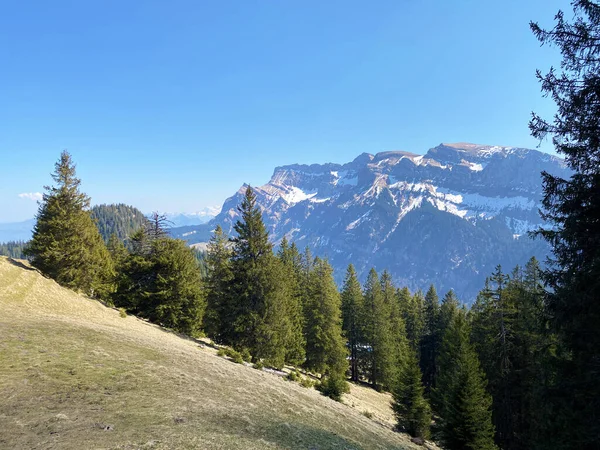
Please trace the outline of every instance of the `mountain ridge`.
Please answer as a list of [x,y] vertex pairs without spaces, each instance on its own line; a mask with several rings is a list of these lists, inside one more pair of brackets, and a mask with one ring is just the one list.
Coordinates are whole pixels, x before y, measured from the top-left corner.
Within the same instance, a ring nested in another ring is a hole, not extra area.
[[[542,195],[541,172],[546,171],[561,176],[568,176],[569,172],[560,158],[531,149],[464,143],[448,143],[431,148],[423,155],[402,151],[363,153],[347,163],[295,164],[276,167],[269,182],[254,189],[272,240],[276,245],[284,236],[302,248],[309,246],[315,255],[328,257],[336,271],[336,278],[339,283],[347,265],[352,262],[363,279],[370,267],[390,271],[397,284],[424,290],[432,283],[442,290],[454,289],[466,301],[471,302],[497,263],[511,268],[533,256],[544,259],[548,248],[543,242],[530,240],[526,233],[543,225],[538,212]],[[204,227],[187,227],[185,237],[176,228],[172,233],[193,243],[206,241],[209,232],[218,224],[230,235],[238,217],[237,208],[246,185],[224,202],[221,213]]]

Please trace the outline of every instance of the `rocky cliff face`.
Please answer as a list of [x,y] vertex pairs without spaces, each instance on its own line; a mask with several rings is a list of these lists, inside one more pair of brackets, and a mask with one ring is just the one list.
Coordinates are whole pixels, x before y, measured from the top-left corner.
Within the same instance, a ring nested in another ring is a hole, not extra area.
[[[381,271],[387,268],[399,285],[407,285],[412,289],[426,289],[432,282],[442,293],[452,288],[466,301],[472,301],[495,265],[501,264],[508,270],[535,255],[543,259],[547,251],[545,243],[528,239],[527,232],[543,224],[538,214],[542,194],[541,171],[568,176],[568,172],[561,159],[535,150],[461,143],[440,145],[421,155],[404,152],[364,153],[348,164],[296,165],[277,167],[268,184],[254,188],[273,242],[277,243],[285,235],[301,248],[309,246],[314,254],[327,257],[335,268],[339,282],[348,264],[352,262],[363,277],[372,266]],[[229,234],[238,217],[236,208],[245,190],[244,185],[236,194],[225,201],[221,212],[209,225],[210,229],[219,222]],[[180,230],[191,243],[205,240],[208,228]]]

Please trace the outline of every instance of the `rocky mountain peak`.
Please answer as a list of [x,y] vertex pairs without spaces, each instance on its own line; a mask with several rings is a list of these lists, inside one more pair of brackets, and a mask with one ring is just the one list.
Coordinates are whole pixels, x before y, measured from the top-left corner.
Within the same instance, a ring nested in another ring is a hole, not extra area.
[[[401,151],[362,154],[349,163],[337,164],[290,165],[277,167],[269,183],[256,188],[257,198],[273,240],[276,244],[285,236],[302,248],[308,245],[316,255],[329,258],[340,282],[348,264],[352,262],[363,277],[372,266],[379,270],[388,269],[399,284],[415,289],[425,289],[433,282],[442,292],[453,288],[465,301],[472,300],[495,265],[500,263],[508,267],[524,263],[532,254],[542,258],[547,250],[544,243],[529,240],[527,232],[543,225],[538,213],[542,194],[540,172],[545,171],[563,176],[570,176],[561,159],[535,150],[463,143],[437,145],[423,155]],[[243,189],[225,202],[221,212],[210,225],[220,224],[230,234],[238,215],[237,209]]]

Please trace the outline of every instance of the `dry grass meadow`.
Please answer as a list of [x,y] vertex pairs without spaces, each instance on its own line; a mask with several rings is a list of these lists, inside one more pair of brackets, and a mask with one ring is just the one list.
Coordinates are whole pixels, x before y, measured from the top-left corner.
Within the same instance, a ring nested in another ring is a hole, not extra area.
[[0,449],[212,449],[399,449],[422,448],[412,444],[407,436],[393,431],[393,418],[389,405],[389,396],[356,385],[340,404],[276,375],[237,364],[215,355],[215,351],[194,340],[184,338],[130,316],[122,318],[116,310],[60,287],[23,263],[0,257]]

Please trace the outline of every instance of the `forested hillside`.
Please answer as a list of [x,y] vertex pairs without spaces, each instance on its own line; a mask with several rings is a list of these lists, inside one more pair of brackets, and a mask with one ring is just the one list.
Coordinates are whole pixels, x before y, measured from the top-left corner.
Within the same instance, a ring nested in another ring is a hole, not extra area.
[[103,239],[107,244],[113,233],[119,241],[125,242],[129,242],[134,233],[145,226],[148,220],[142,212],[134,207],[123,204],[114,204],[108,205],[105,204],[92,207],[91,211],[91,215],[97,226]]

